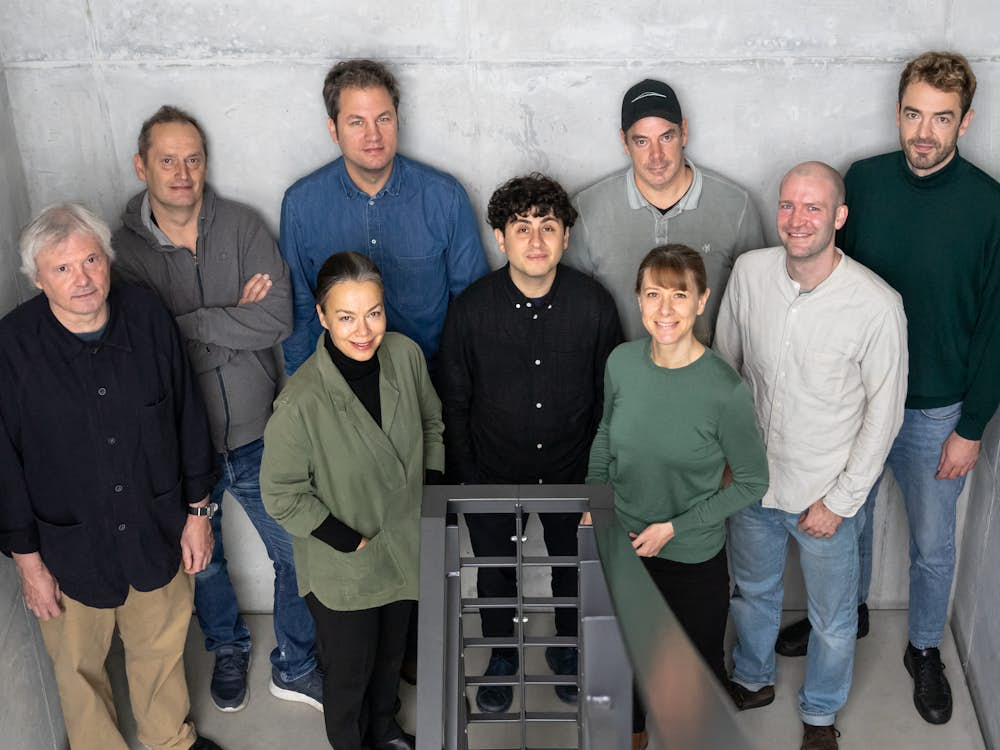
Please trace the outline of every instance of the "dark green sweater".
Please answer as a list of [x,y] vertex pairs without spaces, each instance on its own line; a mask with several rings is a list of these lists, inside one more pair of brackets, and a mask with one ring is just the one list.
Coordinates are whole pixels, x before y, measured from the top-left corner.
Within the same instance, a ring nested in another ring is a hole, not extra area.
[[909,373],[906,407],[912,409],[936,408],[963,400],[962,416],[955,430],[965,439],[979,440],[1000,399],[1000,183],[956,154],[948,166],[923,178],[911,172],[901,150],[853,163],[846,176],[848,220],[838,235],[838,246],[874,271],[901,294],[908,323]]
[[[666,370],[651,362],[649,337],[619,345],[611,354],[605,372],[604,412],[591,452],[587,483],[609,482],[614,488],[616,513],[625,530],[639,533],[651,523],[673,521],[676,536],[661,549],[659,557],[686,563],[699,563],[711,558],[724,546],[725,538],[724,518],[761,498],[769,485],[765,450],[757,426],[752,396],[740,377],[715,352],[707,349],[701,357],[686,367]],[[733,472],[733,482],[723,490],[719,486],[727,460]]]

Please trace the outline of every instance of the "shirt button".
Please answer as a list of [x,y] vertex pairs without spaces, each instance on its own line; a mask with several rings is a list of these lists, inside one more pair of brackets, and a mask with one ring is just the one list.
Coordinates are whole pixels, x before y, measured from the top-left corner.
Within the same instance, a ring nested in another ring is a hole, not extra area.
[[533,317],[533,319],[537,320],[539,315],[535,314],[531,317]]
[[376,239],[372,239],[371,241],[371,245],[375,245],[377,244],[377,240]]
[[520,309],[521,305],[520,303],[516,303],[515,306],[516,309]]
[[543,446],[543,444],[541,443],[537,443],[539,444],[536,444],[537,449],[541,449]]
[[117,441],[117,440],[114,436],[107,438],[107,444],[111,446],[112,446],[116,445]]
[[535,404],[536,408],[538,409],[542,408],[542,404],[539,402]]
[[103,396],[107,394],[107,390],[105,387],[102,387],[98,388],[97,392],[99,396]]
[[537,366],[541,364],[541,360],[540,359],[536,359],[533,363]]
[[375,201],[373,200],[369,200],[368,203],[369,206],[373,206],[375,203]]
[[543,484],[543,479],[539,479],[538,482],[539,485]]
[[118,529],[120,531],[125,531],[126,529],[126,524],[122,523],[123,524],[119,524]]
[[123,485],[117,483],[114,487],[114,492],[117,493],[121,493],[124,489]]
[[525,306],[529,308],[533,306],[532,305],[530,302],[527,302]]

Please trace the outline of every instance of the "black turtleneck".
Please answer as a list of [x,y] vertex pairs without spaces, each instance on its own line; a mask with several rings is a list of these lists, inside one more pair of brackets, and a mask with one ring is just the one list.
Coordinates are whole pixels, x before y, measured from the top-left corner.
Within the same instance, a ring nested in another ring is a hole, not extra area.
[[333,362],[355,395],[366,409],[376,423],[381,427],[381,414],[379,380],[380,367],[377,352],[369,359],[365,361],[356,360],[343,353],[335,346],[329,333],[327,331],[324,335],[324,345]]
[[[327,331],[324,335],[324,345],[333,363],[344,378],[350,388],[381,429],[381,414],[379,380],[380,367],[377,353],[366,361],[360,361],[350,358],[338,349]],[[356,550],[364,536],[332,515],[328,516],[317,528],[312,531],[312,535],[341,552],[349,553]]]

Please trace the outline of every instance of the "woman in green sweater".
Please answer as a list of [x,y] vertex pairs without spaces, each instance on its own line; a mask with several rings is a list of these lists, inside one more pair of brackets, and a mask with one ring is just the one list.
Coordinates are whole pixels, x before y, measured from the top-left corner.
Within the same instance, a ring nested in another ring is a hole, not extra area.
[[[587,483],[609,483],[615,491],[616,516],[677,619],[720,682],[726,686],[723,646],[730,592],[725,546],[725,518],[762,497],[769,483],[765,450],[757,427],[752,396],[735,371],[693,336],[695,320],[702,312],[709,295],[704,264],[698,252],[680,244],[654,248],[642,261],[637,275],[636,292],[647,337],[620,345],[610,356],[605,373],[604,412],[590,455]],[[644,720],[640,706],[634,716],[634,731],[642,732]],[[728,463],[733,480],[723,485],[723,475]]]
[[410,611],[418,589],[419,514],[425,473],[441,474],[444,460],[440,403],[432,387],[420,348],[398,333],[387,333],[379,271],[369,259],[357,253],[338,253],[325,262],[317,278],[317,313],[325,331],[313,355],[295,372],[275,403],[274,413],[265,430],[261,480],[263,503],[270,514],[291,533],[299,588],[315,620],[324,681],[323,707],[328,738],[335,750],[412,750],[415,740],[400,729],[393,716]]

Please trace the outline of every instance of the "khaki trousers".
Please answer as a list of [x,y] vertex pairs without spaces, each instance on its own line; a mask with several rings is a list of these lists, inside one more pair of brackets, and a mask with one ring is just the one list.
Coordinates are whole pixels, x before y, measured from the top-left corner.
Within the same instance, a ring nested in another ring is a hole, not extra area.
[[55,619],[40,622],[44,643],[53,663],[71,750],[130,750],[117,728],[117,718],[105,663],[116,624],[124,646],[126,672],[132,709],[136,720],[138,740],[152,750],[187,750],[197,740],[194,726],[187,719],[190,706],[183,661],[183,653],[193,605],[193,578],[181,571],[168,585],[149,593],[130,589],[124,605],[114,608],[92,608],[62,595],[63,613]]

